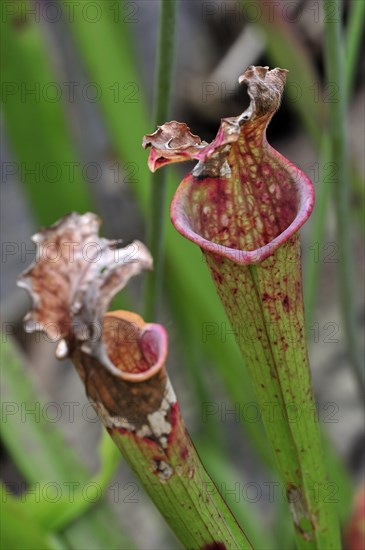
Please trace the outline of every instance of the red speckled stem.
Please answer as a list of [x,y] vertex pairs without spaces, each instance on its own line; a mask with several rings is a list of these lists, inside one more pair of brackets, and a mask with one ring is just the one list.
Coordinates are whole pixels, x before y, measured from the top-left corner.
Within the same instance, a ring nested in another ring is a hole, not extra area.
[[171,219],[177,230],[202,249],[219,295],[223,303],[249,371],[261,409],[261,413],[280,473],[285,484],[299,548],[340,549],[338,526],[332,504],[326,503],[326,477],[311,385],[304,325],[299,236],[298,231],[312,211],[314,200],[313,186],[307,176],[271,147],[266,141],[266,127],[280,103],[286,72],[280,69],[269,71],[267,67],[250,67],[239,80],[247,84],[251,102],[249,107],[241,116],[223,119],[216,138],[209,144],[204,143],[183,124],[171,122],[159,128],[155,133],[144,138],[144,146],[151,146],[149,165],[153,170],[167,163],[194,158],[200,161],[177,189],[171,205]]

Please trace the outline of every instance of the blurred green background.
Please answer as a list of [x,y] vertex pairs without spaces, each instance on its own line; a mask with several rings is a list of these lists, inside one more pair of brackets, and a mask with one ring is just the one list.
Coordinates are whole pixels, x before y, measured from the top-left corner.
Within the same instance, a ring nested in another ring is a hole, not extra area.
[[[180,548],[124,462],[120,463],[106,440],[99,446],[101,430],[71,364],[54,359],[54,344],[44,336],[24,334],[21,321],[30,304],[25,292],[16,288],[16,277],[32,262],[35,249],[29,238],[40,226],[49,225],[70,211],[93,211],[101,215],[105,237],[146,241],[152,206],[151,180],[141,143],[143,135],[154,131],[156,57],[160,8],[158,0],[138,1],[33,1],[1,1],[2,144],[1,210],[2,262],[1,312],[2,330],[2,480],[10,493],[3,494],[2,540],[4,549],[33,548],[101,549],[128,548],[155,549]],[[304,289],[313,381],[323,435],[330,482],[329,497],[334,499],[344,524],[350,512],[354,493],[363,478],[364,450],[363,383],[361,374],[364,292],[363,224],[364,202],[364,59],[359,56],[363,39],[364,3],[360,0],[333,3],[325,15],[322,0],[218,2],[220,1],[178,1],[170,118],[186,122],[194,133],[209,142],[215,135],[221,117],[240,114],[248,104],[246,90],[237,84],[238,77],[250,64],[279,66],[290,70],[282,106],[268,129],[270,143],[311,177],[316,190],[316,209],[302,232]],[[294,548],[285,495],[276,477],[260,420],[260,413],[231,331],[199,251],[174,231],[168,217],[168,199],[163,206],[165,215],[163,291],[157,317],[168,329],[170,344],[169,372],[179,398],[185,420],[208,469],[257,548]],[[143,314],[144,277],[139,277],[115,303]],[[169,200],[189,165],[167,170],[167,194]],[[335,46],[325,27],[337,23],[342,35]]]

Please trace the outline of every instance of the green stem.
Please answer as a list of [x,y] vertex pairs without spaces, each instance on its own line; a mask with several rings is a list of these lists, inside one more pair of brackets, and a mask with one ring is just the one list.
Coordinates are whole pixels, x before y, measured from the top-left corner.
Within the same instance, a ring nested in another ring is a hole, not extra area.
[[[330,182],[325,182],[325,168],[330,160],[330,142],[327,132],[323,135],[320,156],[319,179],[319,187],[316,191],[316,200],[312,218],[312,225],[309,240],[312,246],[318,243],[319,249],[322,250],[329,199],[331,195],[331,186]],[[305,313],[307,332],[313,321],[317,291],[321,268],[321,263],[312,256],[307,258],[303,279],[304,293]]]
[[[354,82],[354,73],[359,55],[363,25],[365,6],[365,2],[352,2],[346,38],[346,50],[345,83],[347,99],[349,101],[352,93]],[[319,180],[320,186],[316,196],[316,203],[312,217],[311,243],[318,242],[320,247],[323,241],[326,224],[326,215],[329,199],[331,195],[331,181],[324,183],[324,170],[331,158],[330,145],[328,132],[325,132],[322,141],[321,152],[320,159],[321,159]],[[305,302],[305,307],[307,326],[312,323],[314,311],[314,306],[319,278],[320,262],[308,262],[304,274]],[[352,180],[358,179],[352,170]]]
[[[232,550],[248,550],[252,547],[200,460],[188,436],[182,436],[181,442],[184,446],[187,457],[183,464],[181,460],[181,448],[178,444],[168,450],[168,459],[161,460],[161,468],[170,465],[175,471],[171,478],[160,481],[157,475],[151,471],[154,456],[142,442],[136,442],[114,429],[111,435],[114,442],[135,472],[138,478],[153,501],[177,537],[185,548],[203,549],[212,548],[226,548]],[[181,435],[185,428],[181,427]],[[177,473],[180,467],[182,473]],[[180,432],[179,425],[176,430]],[[161,454],[161,459],[165,456]]]
[[359,1],[354,1],[350,3],[350,9],[346,41],[346,53],[345,76],[345,84],[348,100],[351,96],[352,90],[353,90],[356,66],[360,49],[362,35],[364,28],[365,2]]
[[[150,198],[151,211],[148,244],[154,260],[154,269],[147,278],[145,296],[145,318],[157,320],[158,307],[163,281],[163,249],[164,215],[166,200],[166,174],[163,170],[161,173],[152,174],[150,179],[151,183]],[[160,27],[156,79],[154,120],[155,126],[162,124],[167,119],[169,109],[174,51],[175,25],[177,0],[160,1]]]
[[[364,384],[363,366],[358,343],[356,321],[355,290],[355,283],[353,275],[355,263],[352,247],[349,187],[350,173],[349,160],[347,146],[347,131],[346,124],[347,98],[345,82],[344,59],[344,47],[341,23],[341,2],[337,0],[324,0],[324,8],[326,17],[325,32],[325,57],[328,83],[336,83],[338,92],[337,101],[329,104],[329,129],[331,145],[331,159],[337,166],[336,180],[333,187],[333,192],[337,221],[337,235],[340,252],[339,276],[342,312],[350,362],[360,387]],[[337,8],[338,17],[332,17],[334,4]]]

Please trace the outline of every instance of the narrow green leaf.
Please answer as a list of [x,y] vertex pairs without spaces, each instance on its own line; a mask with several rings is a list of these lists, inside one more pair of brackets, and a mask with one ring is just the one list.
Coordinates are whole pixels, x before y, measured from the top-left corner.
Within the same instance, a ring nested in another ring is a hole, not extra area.
[[[337,166],[333,188],[333,196],[337,220],[337,238],[341,256],[339,264],[340,298],[347,343],[347,352],[359,387],[364,391],[365,385],[364,363],[358,340],[357,320],[357,301],[356,297],[354,275],[356,271],[354,253],[352,245],[352,234],[350,204],[350,175],[349,154],[347,142],[347,94],[344,63],[345,47],[341,20],[342,8],[342,3],[337,0],[324,0],[324,10],[326,15],[325,36],[325,56],[327,79],[328,83],[336,83],[337,89],[337,101],[329,104],[329,124],[330,158]],[[338,17],[331,17],[334,7],[338,13]]]
[[46,531],[39,526],[28,512],[26,507],[17,499],[8,494],[2,484],[0,485],[1,511],[1,522],[2,526],[0,530],[0,547],[6,550],[54,550],[59,548]]
[[[122,548],[132,549],[134,544],[122,534],[111,509],[104,501],[93,503],[79,497],[84,484],[92,481],[91,475],[81,464],[55,425],[46,422],[42,414],[27,414],[25,423],[23,416],[25,411],[42,411],[46,401],[36,394],[27,373],[22,367],[21,361],[14,347],[3,333],[0,345],[1,366],[1,396],[3,407],[2,430],[2,440],[16,464],[34,491],[28,496],[24,495],[26,512],[41,529],[63,529],[60,537],[69,548],[118,550]],[[53,502],[46,496],[52,485],[61,490],[62,496],[68,495],[72,482],[76,484],[74,498],[55,499]],[[100,476],[94,479],[102,485],[109,478],[111,462],[115,454],[107,453],[108,458],[107,467]],[[47,492],[41,491],[47,483]],[[72,524],[67,524],[67,520],[73,520]],[[79,513],[83,513],[82,517],[77,517]],[[47,526],[47,517],[51,520]]]
[[61,433],[55,428],[54,424],[48,423],[42,413],[46,402],[37,395],[31,384],[19,358],[5,334],[1,334],[2,340],[0,344],[0,350],[2,362],[1,377],[1,397],[3,405],[2,430],[2,438],[15,463],[26,479],[28,483],[34,484],[42,481],[79,481],[88,479],[87,474],[70,449]]
[[66,92],[56,80],[45,57],[45,43],[42,39],[39,28],[33,17],[26,16],[27,9],[31,6],[26,2],[18,2],[13,15],[5,14],[1,22],[1,37],[2,53],[1,57],[2,99],[7,134],[14,152],[15,162],[5,168],[7,174],[14,173],[24,185],[32,207],[42,224],[49,224],[55,219],[66,213],[71,209],[82,211],[90,209],[91,202],[86,184],[83,179],[81,165],[73,151],[64,107],[58,96],[61,89]]
[[[150,200],[151,210],[149,218],[149,231],[148,246],[154,260],[154,269],[147,276],[145,295],[145,317],[158,321],[159,306],[164,280],[163,260],[164,254],[164,224],[165,220],[164,213],[166,209],[166,173],[151,174],[150,181]],[[160,4],[160,23],[159,40],[157,54],[157,63],[155,93],[155,107],[154,120],[156,126],[163,123],[168,117],[169,109],[175,40],[175,27],[177,0],[170,0],[166,3],[162,0]]]

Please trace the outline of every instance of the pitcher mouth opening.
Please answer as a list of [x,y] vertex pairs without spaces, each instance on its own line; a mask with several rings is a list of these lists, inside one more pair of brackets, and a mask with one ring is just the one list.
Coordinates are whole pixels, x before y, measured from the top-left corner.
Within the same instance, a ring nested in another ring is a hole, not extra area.
[[[270,147],[268,159],[249,158],[245,152],[241,158],[227,165],[228,177],[198,178],[191,173],[182,181],[174,196],[171,206],[171,220],[176,229],[184,236],[199,246],[202,250],[219,257],[227,258],[235,263],[244,265],[258,263],[271,255],[294,234],[298,231],[311,214],[314,203],[314,192],[312,184],[307,176]],[[238,166],[236,177],[232,172]]]
[[109,369],[115,375],[126,381],[135,382],[141,382],[149,379],[162,369],[166,361],[167,353],[167,335],[164,328],[160,325],[151,323],[145,323],[139,315],[126,311],[107,312],[103,320],[103,334],[102,338],[104,351],[108,359]]

